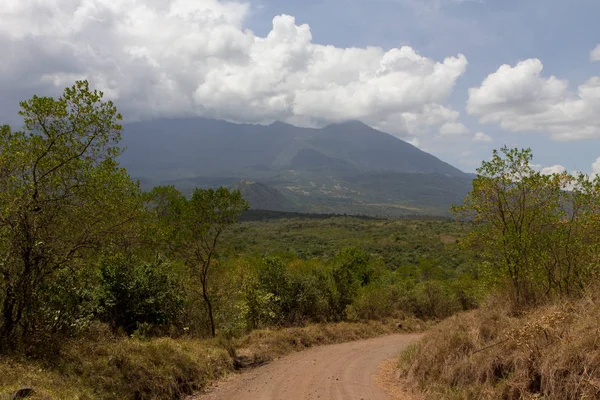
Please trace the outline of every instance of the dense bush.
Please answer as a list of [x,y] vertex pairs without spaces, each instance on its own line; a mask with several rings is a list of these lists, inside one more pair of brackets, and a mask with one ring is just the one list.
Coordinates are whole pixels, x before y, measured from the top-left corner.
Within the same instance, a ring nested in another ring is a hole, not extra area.
[[388,286],[383,286],[374,284],[361,288],[356,297],[346,310],[347,317],[351,320],[381,320],[390,317],[395,317],[400,316],[398,312],[399,310],[398,303],[395,304],[392,294],[393,289]]
[[391,317],[416,316],[423,319],[438,319],[446,317],[458,311],[472,309],[477,305],[481,295],[480,282],[464,273],[461,279],[455,279],[457,272],[449,273],[434,262],[424,260],[418,265],[423,271],[415,273],[413,277],[405,277],[403,271],[389,271],[384,268],[379,258],[371,256],[358,248],[347,248],[340,251],[328,262],[316,260],[306,261],[290,257],[266,257],[261,260],[255,258],[232,261],[240,270],[227,272],[229,288],[224,290],[221,312],[229,316],[221,323],[221,329],[231,334],[240,334],[249,330],[269,326],[284,326],[301,325],[308,322],[316,322],[349,320],[380,320]]
[[137,329],[143,326],[147,332],[149,327],[158,331],[178,323],[184,302],[182,286],[169,271],[169,265],[161,262],[151,263],[141,263],[135,260],[121,259],[122,260],[103,260],[100,268],[102,280],[101,284],[102,292],[99,315],[102,321],[108,323],[115,331],[120,329],[130,335]]
[[335,319],[334,308],[332,303],[335,298],[332,276],[327,267],[319,263],[292,262],[285,264],[281,259],[269,257],[263,261],[258,273],[258,284],[263,293],[268,293],[272,295],[276,305],[274,323],[280,325],[293,325],[302,324],[309,321],[318,322]]

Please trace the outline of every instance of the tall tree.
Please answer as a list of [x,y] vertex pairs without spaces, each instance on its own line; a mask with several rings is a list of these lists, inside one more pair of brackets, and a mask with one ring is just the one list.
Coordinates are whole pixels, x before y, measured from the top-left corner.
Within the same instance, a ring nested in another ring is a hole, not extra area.
[[27,338],[33,333],[56,331],[73,325],[72,316],[65,308],[51,308],[47,295],[62,273],[79,270],[89,262],[87,256],[92,251],[115,244],[127,231],[128,225],[137,217],[139,191],[124,169],[119,168],[116,158],[121,152],[117,144],[120,139],[121,116],[112,102],[103,100],[102,92],[91,90],[87,81],[78,81],[58,98],[35,96],[31,99],[20,103],[23,129],[15,132],[5,125],[0,130],[0,244],[0,283],[1,295],[0,346],[14,347],[20,339]]
[[155,187],[149,195],[148,205],[157,217],[157,221],[164,248],[167,252],[177,254],[183,261],[199,278],[202,296],[207,312],[212,336],[216,335],[213,300],[210,287],[211,275],[216,264],[220,239],[223,232],[230,226],[235,223],[243,211],[247,210],[248,204],[243,198],[239,190],[231,191],[224,187],[216,189],[196,189],[190,198],[186,199],[173,187]]
[[533,154],[530,149],[523,150],[504,148],[494,151],[492,159],[483,163],[464,204],[452,209],[459,218],[475,221],[475,227],[463,244],[475,249],[483,257],[486,275],[501,284],[508,281],[517,303],[533,303],[554,295],[563,296],[580,292],[598,267],[597,256],[597,238],[600,186],[600,179],[583,175],[573,176],[565,172],[546,175],[535,169],[531,163]]
[[210,273],[217,256],[218,245],[221,235],[225,229],[235,223],[243,211],[247,210],[249,204],[243,199],[239,190],[231,191],[223,187],[214,190],[210,189],[206,190],[196,189],[189,200],[184,223],[185,229],[188,235],[187,240],[188,245],[184,250],[186,263],[197,270],[202,288],[202,295],[205,302],[210,323],[211,333],[214,338],[216,332],[213,305],[209,287]]

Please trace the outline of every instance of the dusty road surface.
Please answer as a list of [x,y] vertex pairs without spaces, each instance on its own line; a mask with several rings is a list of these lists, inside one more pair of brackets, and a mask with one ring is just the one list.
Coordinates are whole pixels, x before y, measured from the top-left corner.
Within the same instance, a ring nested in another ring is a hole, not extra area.
[[400,334],[353,342],[317,347],[287,356],[264,366],[236,376],[219,384],[208,394],[193,398],[196,400],[349,400],[387,400],[391,398],[381,386],[380,380],[376,377],[385,361],[394,357],[409,344],[417,340],[421,336],[416,334]]

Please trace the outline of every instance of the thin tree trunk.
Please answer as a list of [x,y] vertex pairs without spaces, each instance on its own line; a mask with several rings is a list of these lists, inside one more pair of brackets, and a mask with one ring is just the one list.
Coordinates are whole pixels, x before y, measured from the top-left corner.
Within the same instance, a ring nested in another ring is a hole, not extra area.
[[14,326],[14,300],[10,289],[8,289],[3,304],[3,308],[2,312],[3,316],[2,321],[2,325],[0,328],[0,340],[3,342],[0,345],[1,350],[10,350],[12,345],[12,337]]
[[206,304],[209,316],[212,337],[216,337],[216,332],[212,304],[210,298],[208,294],[207,281],[207,268],[203,266],[203,270],[201,274],[201,280],[203,295],[204,300]]
[[216,332],[214,318],[213,313],[212,304],[208,295],[207,290],[206,283],[203,279],[202,285],[203,289],[203,297],[207,306],[209,317],[211,328],[211,333],[212,337],[216,337]]

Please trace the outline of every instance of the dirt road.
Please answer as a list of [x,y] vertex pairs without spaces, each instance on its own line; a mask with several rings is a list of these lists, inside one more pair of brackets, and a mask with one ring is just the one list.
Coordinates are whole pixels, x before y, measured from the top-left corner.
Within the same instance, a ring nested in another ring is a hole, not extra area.
[[375,378],[384,362],[396,356],[400,351],[420,336],[415,334],[402,334],[334,345],[317,347],[279,359],[267,365],[236,376],[220,384],[209,394],[194,398],[196,400],[363,400],[386,400],[390,398]]

